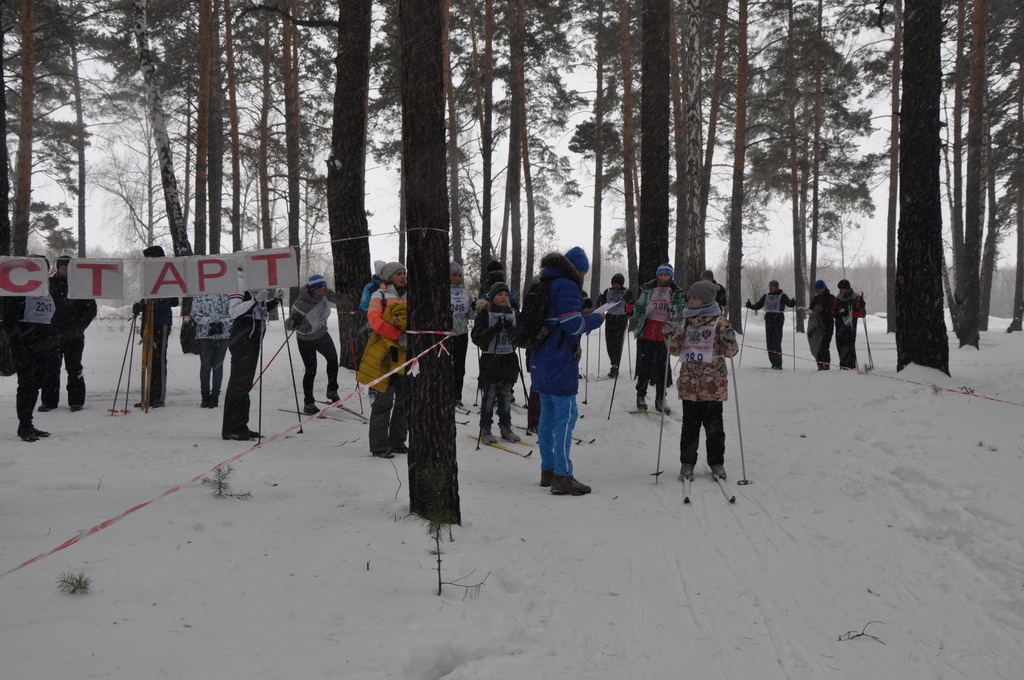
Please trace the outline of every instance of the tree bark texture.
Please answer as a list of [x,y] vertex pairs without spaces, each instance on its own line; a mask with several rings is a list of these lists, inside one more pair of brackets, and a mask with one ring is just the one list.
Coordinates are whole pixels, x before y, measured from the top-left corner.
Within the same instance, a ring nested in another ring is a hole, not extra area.
[[622,104],[623,126],[623,175],[625,202],[625,216],[628,286],[636,292],[641,283],[638,264],[636,214],[636,209],[639,202],[636,198],[638,178],[636,168],[632,65],[629,8],[628,0],[619,0],[620,40],[620,56],[623,74],[623,97]]
[[452,259],[460,263],[464,261],[462,243],[463,239],[460,200],[459,164],[460,160],[459,135],[459,126],[456,102],[456,95],[453,83],[450,44],[450,35],[451,1],[446,0],[445,16],[446,22],[444,34],[445,76],[445,89],[447,109],[447,150],[449,197],[449,207],[451,223],[451,241]]
[[232,252],[242,251],[241,214],[241,171],[239,117],[237,102],[237,84],[235,68],[232,5],[230,0],[224,0],[223,14],[225,23],[225,53],[228,97],[229,127],[231,158],[231,226]]
[[897,371],[913,363],[949,373],[949,349],[943,310],[942,281],[943,256],[940,181],[940,104],[942,81],[940,50],[942,38],[942,0],[907,0],[905,6],[903,80],[903,98],[900,121],[900,219],[897,267],[896,312]]
[[902,57],[903,9],[902,0],[893,0],[894,27],[893,44],[891,53],[892,69],[890,98],[891,102],[889,164],[889,184],[887,210],[886,243],[886,323],[887,333],[894,333],[896,329],[895,301],[896,289],[897,230],[899,187],[899,127],[901,63]]
[[[448,273],[449,234],[445,161],[443,32],[444,28],[444,0],[399,0],[399,22],[401,65],[403,175],[406,189],[406,224],[409,243],[409,329],[440,332],[452,328]],[[408,408],[411,439],[408,460],[411,511],[421,515],[441,505],[455,524],[461,523],[455,439],[454,404],[452,393],[452,362],[450,353],[431,351],[419,360],[419,376],[410,379]],[[437,341],[437,335],[410,335],[409,356],[413,356]],[[433,482],[441,475],[445,478],[440,492]]]
[[639,270],[642,281],[654,278],[657,267],[668,260],[669,198],[669,153],[670,79],[669,46],[671,21],[670,0],[642,0],[643,13],[641,105],[641,168],[642,182],[639,237]]
[[[787,50],[787,106],[789,139],[790,186],[794,264],[794,297],[801,305],[806,298],[806,270],[804,258],[805,248],[805,224],[801,207],[801,201],[797,109],[797,80],[794,14],[793,2],[788,5]],[[796,314],[797,332],[804,332],[804,315]]]
[[602,243],[602,218],[604,162],[604,50],[601,38],[601,29],[604,25],[604,4],[600,2],[597,8],[595,39],[595,79],[596,83],[594,107],[594,178],[592,223],[593,227],[591,253],[590,298],[596,302],[602,289],[601,263]]
[[18,151],[16,157],[15,178],[16,184],[13,219],[12,254],[19,256],[27,255],[31,213],[32,169],[34,133],[35,42],[34,0],[21,0],[20,12],[22,65],[20,99]]
[[193,224],[196,254],[206,254],[208,229],[208,180],[210,105],[211,97],[210,76],[213,66],[212,28],[213,24],[213,0],[199,0],[198,9],[198,35],[199,51],[197,97],[195,179],[195,206]]
[[[702,0],[687,0],[687,8],[684,59],[685,86],[684,93],[686,145],[685,150],[685,173],[682,178],[682,190],[685,197],[684,212],[685,217],[683,234],[685,259],[677,264],[678,268],[682,263],[686,284],[698,280],[706,265],[706,241],[702,215],[704,211],[702,206],[704,175],[710,172],[710,167],[701,168],[702,117],[701,106],[701,74],[700,63],[701,43],[700,38],[703,13]],[[729,294],[738,300],[740,296],[738,290]]]
[[156,148],[167,217],[175,256],[189,256],[193,254],[182,211],[181,199],[177,186],[172,153],[160,91],[156,78],[156,65],[150,48],[147,15],[147,0],[134,0],[134,31],[139,52],[140,66],[146,89],[149,116]]
[[77,162],[77,255],[84,258],[86,254],[86,176],[87,172],[86,163],[86,130],[84,118],[84,108],[77,40],[73,36],[70,41],[72,88],[75,116],[75,143]]
[[[208,226],[209,247],[207,252],[216,254],[221,252],[223,205],[224,161],[224,112],[225,108],[220,33],[220,11],[214,11],[211,18],[212,22],[209,33],[211,58],[211,68],[209,82],[208,160],[207,166]],[[219,1],[214,9],[219,9]]]
[[[1016,197],[1015,201],[1016,211],[1016,249],[1014,295],[1013,320],[1007,332],[1021,331],[1024,326],[1024,178],[1019,178],[1015,189]],[[1016,102],[1016,155],[1018,167],[1024,167],[1024,63],[1018,63]]]
[[[298,47],[298,27],[291,21],[282,20],[283,52],[283,79],[285,103],[285,135],[287,184],[288,245],[295,247],[297,252],[301,253],[299,235],[301,198],[300,182],[301,178],[301,122],[299,96]],[[289,13],[296,17],[297,0],[285,0]],[[297,293],[297,289],[292,290],[292,299]]]
[[273,236],[271,220],[270,196],[269,161],[270,129],[269,120],[272,102],[271,77],[271,21],[264,21],[263,26],[261,97],[257,160],[259,191],[261,241],[264,248],[273,248]]
[[[6,144],[1,144],[0,149],[0,256],[6,256],[11,254],[10,190],[10,161]],[[7,105],[4,60],[4,52],[6,40],[6,33],[1,21],[0,24],[0,139],[7,139]]]
[[730,203],[730,216],[727,282],[729,295],[727,315],[734,327],[740,333],[746,332],[741,323],[742,316],[740,312],[743,233],[744,182],[747,135],[748,53],[748,21],[747,0],[738,0],[737,47],[737,72],[735,105],[736,109],[736,128],[735,132],[732,186],[732,193]]
[[338,309],[340,360],[342,366],[356,370],[365,342],[360,331],[365,322],[365,313],[358,309],[362,286],[370,269],[369,231],[365,206],[365,161],[366,157],[369,79],[369,58],[371,38],[372,0],[338,0],[339,24],[331,149],[331,154],[327,161],[328,209],[336,290],[341,299]]

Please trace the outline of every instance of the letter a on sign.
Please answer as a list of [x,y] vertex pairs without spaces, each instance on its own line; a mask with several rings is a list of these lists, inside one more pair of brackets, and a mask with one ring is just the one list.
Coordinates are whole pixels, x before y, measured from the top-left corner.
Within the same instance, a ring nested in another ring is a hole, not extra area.
[[147,258],[142,262],[143,270],[143,298],[177,297],[187,295],[187,287],[185,277],[185,266],[188,258]]

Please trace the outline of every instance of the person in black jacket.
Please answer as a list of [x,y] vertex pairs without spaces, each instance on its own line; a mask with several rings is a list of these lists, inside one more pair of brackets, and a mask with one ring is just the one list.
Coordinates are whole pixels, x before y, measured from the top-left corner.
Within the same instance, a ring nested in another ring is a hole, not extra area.
[[[154,298],[137,302],[132,306],[133,315],[142,314],[141,333],[145,338],[147,319],[146,311],[149,301],[153,306],[153,353],[149,378],[148,395],[148,408],[161,408],[165,403],[167,363],[167,346],[173,319],[172,309],[180,304],[177,296],[168,298]],[[152,246],[142,250],[145,258],[159,258],[165,255],[163,248],[159,246]],[[138,408],[142,406],[141,401],[134,406]],[[143,386],[144,393],[147,386]]]
[[511,394],[519,374],[518,357],[509,339],[509,335],[515,326],[515,313],[509,303],[509,288],[504,282],[495,282],[489,290],[487,297],[478,300],[475,307],[477,313],[471,332],[472,341],[481,349],[479,361],[479,378],[482,397],[480,417],[480,438],[483,443],[496,443],[497,439],[491,432],[494,408],[497,404],[500,435],[509,442],[517,442],[521,439],[513,430],[511,420]]
[[701,276],[701,280],[711,282],[716,288],[716,294],[715,301],[721,309],[723,317],[727,316],[728,312],[727,305],[728,297],[726,288],[716,281],[712,270],[708,269],[703,272]]
[[818,370],[829,370],[831,363],[830,347],[833,335],[833,309],[835,298],[829,291],[826,284],[823,280],[817,280],[814,285],[815,294],[807,308],[798,307],[797,310],[808,315],[807,337],[811,352],[817,362]]
[[778,281],[773,280],[769,282],[769,291],[761,297],[757,303],[752,304],[748,298],[744,307],[755,311],[764,309],[767,351],[772,369],[783,370],[782,342],[785,317],[784,312],[785,307],[794,307],[796,303],[785,294],[779,287]]
[[[0,296],[0,318],[11,346],[17,376],[16,409],[19,422],[17,434],[24,442],[34,442],[51,434],[34,427],[33,414],[41,385],[44,362],[48,353],[52,351],[53,337],[50,323],[54,313],[53,301],[47,290],[46,294],[33,296]],[[40,258],[49,269],[48,262],[41,255],[29,255],[30,258]]]
[[232,319],[229,341],[231,360],[229,379],[224,399],[222,430],[222,439],[241,441],[259,439],[260,433],[249,429],[250,392],[252,388],[259,363],[260,349],[269,314],[280,302],[281,291],[273,293],[266,290],[249,290],[245,288],[243,269],[240,265],[239,270],[240,293],[229,294],[229,313]]
[[60,400],[60,371],[62,362],[67,373],[67,402],[72,412],[80,411],[85,406],[86,386],[83,374],[82,358],[84,350],[84,333],[97,314],[97,303],[91,299],[69,299],[67,271],[71,256],[66,254],[57,259],[55,271],[49,281],[49,291],[54,304],[54,313],[51,323],[54,342],[52,351],[46,355],[43,370],[39,411],[44,412],[57,408]]
[[611,366],[608,376],[612,378],[617,377],[629,317],[632,313],[635,296],[632,291],[624,287],[625,278],[621,273],[616,273],[611,280],[611,286],[600,294],[598,300],[598,308],[608,303],[618,303],[616,307],[611,308],[605,317],[606,335],[606,347]]

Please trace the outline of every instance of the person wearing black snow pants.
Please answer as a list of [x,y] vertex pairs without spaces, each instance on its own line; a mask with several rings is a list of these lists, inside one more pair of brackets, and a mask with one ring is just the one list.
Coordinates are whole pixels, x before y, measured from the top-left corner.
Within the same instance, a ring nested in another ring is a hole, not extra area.
[[271,299],[267,290],[255,291],[245,290],[229,296],[229,309],[233,320],[229,340],[229,349],[231,361],[229,378],[224,400],[222,427],[222,438],[226,440],[246,441],[259,438],[261,434],[249,429],[250,394],[259,363],[262,339],[265,331],[268,314],[279,302],[276,296]]
[[317,406],[313,391],[317,368],[317,354],[323,355],[328,379],[326,397],[329,402],[334,403],[340,399],[338,392],[338,377],[339,363],[337,350],[334,341],[326,329],[331,305],[337,306],[339,299],[336,293],[328,288],[325,278],[319,274],[314,274],[309,277],[308,283],[293,303],[290,316],[285,322],[285,329],[295,331],[299,353],[305,369],[302,382],[304,397],[304,411],[308,414],[316,413],[320,410]]
[[856,349],[857,319],[865,317],[865,305],[862,294],[854,292],[848,280],[844,279],[837,284],[838,292],[834,299],[832,310],[835,326],[835,339],[840,361],[840,365],[843,370],[855,370],[857,366]]
[[60,373],[62,362],[67,372],[67,393],[68,405],[72,411],[81,410],[85,402],[86,390],[82,363],[85,331],[97,314],[97,303],[91,299],[68,299],[67,269],[72,257],[66,255],[58,258],[55,271],[49,281],[49,288],[54,307],[54,313],[51,323],[54,344],[53,351],[47,355],[43,370],[39,410],[44,412],[57,408],[60,400]]
[[317,353],[324,357],[328,381],[327,386],[327,396],[332,403],[338,399],[338,356],[333,339],[328,333],[314,340],[299,339],[297,343],[299,353],[305,369],[302,380],[302,385],[305,402],[308,405],[315,402],[313,391],[317,368]]
[[608,376],[613,378],[617,376],[629,318],[633,311],[633,304],[635,297],[632,291],[624,287],[625,277],[620,273],[616,273],[611,280],[612,286],[601,293],[598,298],[598,307],[602,306],[608,303],[619,303],[607,312],[605,319],[606,347],[610,362],[611,368]]
[[771,367],[776,370],[782,370],[783,359],[782,350],[782,342],[785,319],[784,307],[795,307],[795,301],[789,298],[779,287],[778,281],[773,280],[769,282],[769,291],[760,298],[758,302],[751,304],[750,299],[746,301],[745,307],[755,311],[764,309],[767,351]]

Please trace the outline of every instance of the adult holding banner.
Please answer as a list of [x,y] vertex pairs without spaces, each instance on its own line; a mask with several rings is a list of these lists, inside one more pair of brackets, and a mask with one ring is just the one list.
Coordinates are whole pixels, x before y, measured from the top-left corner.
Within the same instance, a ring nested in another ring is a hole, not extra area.
[[[164,406],[166,393],[167,357],[167,346],[173,321],[173,314],[171,310],[179,305],[179,297],[151,297],[135,303],[132,309],[134,315],[143,314],[141,328],[141,332],[146,344],[144,351],[144,375],[147,381],[142,385],[143,399],[135,404],[136,408],[159,408]],[[165,252],[161,246],[150,246],[143,250],[143,256],[147,258],[164,258]]]

